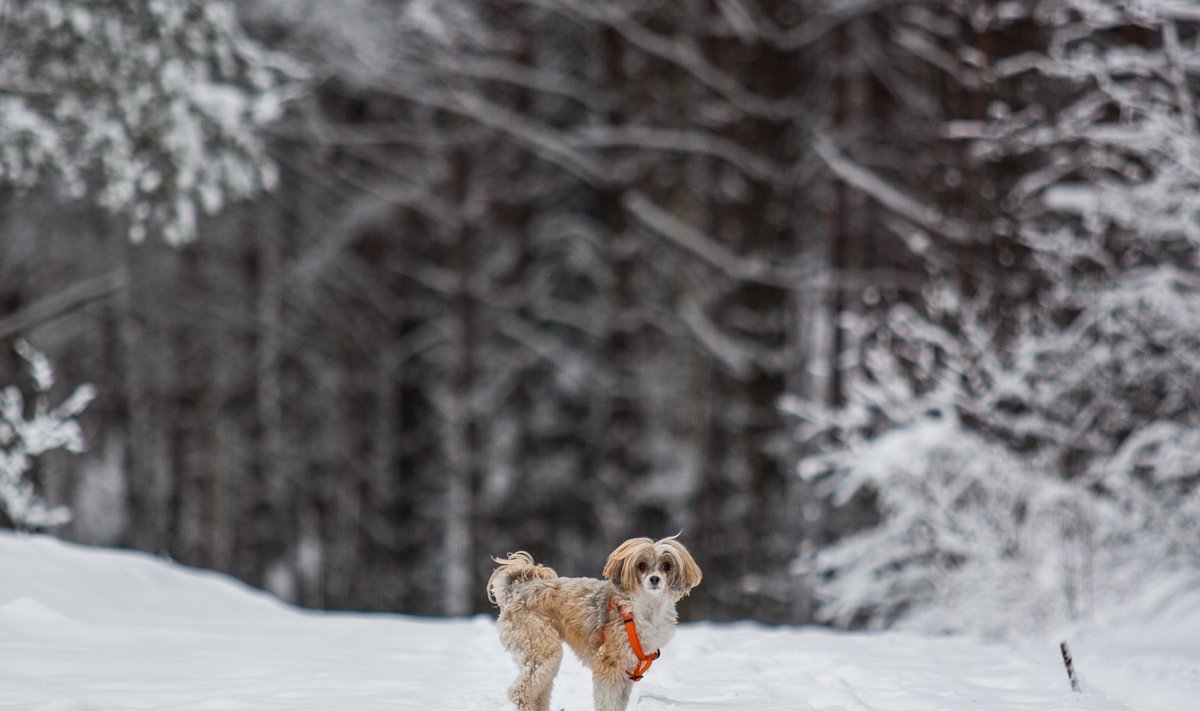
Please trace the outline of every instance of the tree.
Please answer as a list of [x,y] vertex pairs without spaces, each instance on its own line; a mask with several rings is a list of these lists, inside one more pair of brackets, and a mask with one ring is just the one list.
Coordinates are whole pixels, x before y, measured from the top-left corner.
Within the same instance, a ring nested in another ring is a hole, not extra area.
[[1196,298],[1195,177],[1189,161],[1198,139],[1192,95],[1200,78],[1182,48],[1197,43],[1198,19],[1174,3],[1035,3],[1011,4],[1006,12],[979,18],[999,41],[980,69],[997,97],[983,118],[953,118],[944,123],[945,139],[965,144],[970,165],[1000,191],[999,211],[974,227],[1010,265],[1002,279],[975,280],[968,290],[945,274],[913,305],[900,305],[858,320],[846,359],[847,404],[833,409],[797,399],[788,406],[802,419],[802,437],[825,453],[808,459],[803,471],[834,486],[842,500],[866,491],[877,497],[882,521],[814,559],[831,601],[823,613],[840,623],[911,624],[1000,629],[1006,621],[979,615],[997,605],[972,606],[984,590],[1026,610],[1027,623],[1077,616],[1130,591],[1111,581],[1135,578],[1174,564],[1194,573],[1197,549],[1186,528],[1194,525],[1200,468],[1186,451],[1195,422],[1194,358]]
[[284,70],[296,72],[294,65],[250,40],[239,28],[231,4],[222,2],[139,0],[6,0],[0,4],[0,41],[5,47],[0,72],[0,183],[25,191],[53,177],[72,198],[90,194],[97,204],[129,221],[129,237],[138,242],[151,230],[173,245],[194,239],[199,215],[213,213],[230,200],[246,197],[274,184],[277,176],[256,129],[277,116],[289,88]]
[[[160,399],[165,359],[189,346],[178,328],[170,339],[153,332],[156,324],[170,320],[166,305],[144,302],[151,271],[166,263],[154,249],[164,243],[177,248],[195,239],[201,217],[273,185],[277,174],[260,132],[301,84],[304,71],[284,56],[269,52],[242,32],[230,2],[107,0],[99,2],[6,0],[0,3],[0,41],[6,49],[0,60],[0,186],[22,199],[6,203],[3,244],[7,247],[0,299],[6,313],[0,336],[7,337],[83,311],[95,314],[93,303],[117,293],[102,318],[108,330],[81,330],[105,354],[98,378],[101,414],[118,413],[119,426],[97,428],[107,454],[118,441],[119,478],[137,492],[127,502],[146,529],[128,541],[152,548],[163,545],[175,490],[169,469],[176,432],[165,426],[170,408]],[[161,237],[161,242],[136,251],[127,242],[141,242],[149,233]],[[93,356],[91,348],[65,360],[69,368]],[[67,289],[56,279],[79,272],[85,276]],[[73,240],[54,246],[68,221]],[[15,458],[11,471],[18,476],[23,458]],[[122,237],[110,241],[105,233],[115,228]],[[48,464],[45,479],[59,479]],[[81,438],[63,445],[83,446]]]

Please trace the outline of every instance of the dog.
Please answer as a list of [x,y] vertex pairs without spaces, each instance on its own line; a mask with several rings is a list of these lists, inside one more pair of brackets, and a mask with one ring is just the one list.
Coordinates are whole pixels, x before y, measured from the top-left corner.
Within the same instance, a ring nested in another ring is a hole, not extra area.
[[686,548],[673,537],[654,541],[649,538],[627,539],[610,554],[603,569],[604,579],[559,577],[551,568],[536,564],[524,550],[493,561],[499,564],[487,582],[488,599],[500,608],[497,626],[502,645],[513,654],[520,674],[507,695],[520,711],[548,711],[552,686],[563,656],[563,641],[592,672],[595,711],[625,711],[634,681],[639,680],[674,633],[677,620],[676,603],[701,582],[702,572]]

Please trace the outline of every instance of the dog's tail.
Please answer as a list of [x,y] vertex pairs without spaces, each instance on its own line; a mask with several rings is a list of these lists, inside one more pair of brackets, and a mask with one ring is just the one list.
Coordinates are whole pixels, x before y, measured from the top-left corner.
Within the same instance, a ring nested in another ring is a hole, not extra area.
[[489,578],[487,586],[488,600],[502,609],[507,605],[509,598],[509,589],[513,584],[536,579],[553,579],[558,577],[556,572],[548,567],[536,564],[529,553],[522,551],[509,554],[507,558],[493,558],[498,565]]

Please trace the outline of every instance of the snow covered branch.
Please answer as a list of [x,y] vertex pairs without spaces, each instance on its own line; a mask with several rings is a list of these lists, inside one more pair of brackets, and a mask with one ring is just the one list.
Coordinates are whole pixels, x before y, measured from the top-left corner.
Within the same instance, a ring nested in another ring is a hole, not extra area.
[[37,456],[56,449],[78,452],[83,449],[83,437],[76,418],[93,398],[94,392],[90,386],[81,386],[57,406],[50,407],[48,394],[53,384],[53,371],[48,358],[24,341],[17,341],[16,349],[28,366],[35,394],[32,408],[28,407],[20,389],[15,384],[0,389],[0,505],[14,526],[26,529],[55,527],[67,523],[72,516],[68,508],[47,506],[38,494],[29,473]]
[[227,200],[245,197],[272,186],[277,176],[256,129],[274,118],[294,86],[295,66],[249,40],[239,29],[230,3],[191,0],[169,3],[97,3],[80,0],[9,0],[0,14],[0,41],[6,48],[0,59],[0,86],[24,88],[0,97],[0,181],[23,191],[52,178],[75,198],[90,194],[98,205],[129,220],[131,238],[137,242],[155,230],[169,243],[178,244],[194,239],[200,214],[218,211]]

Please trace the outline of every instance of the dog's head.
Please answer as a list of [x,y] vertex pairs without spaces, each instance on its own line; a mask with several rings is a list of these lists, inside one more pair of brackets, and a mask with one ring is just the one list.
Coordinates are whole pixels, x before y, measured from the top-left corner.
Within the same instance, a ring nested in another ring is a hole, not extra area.
[[604,576],[628,594],[637,594],[644,591],[653,594],[667,592],[677,599],[686,595],[701,582],[702,575],[701,570],[685,547],[674,536],[656,541],[646,538],[636,538],[625,541],[610,554],[603,571]]

